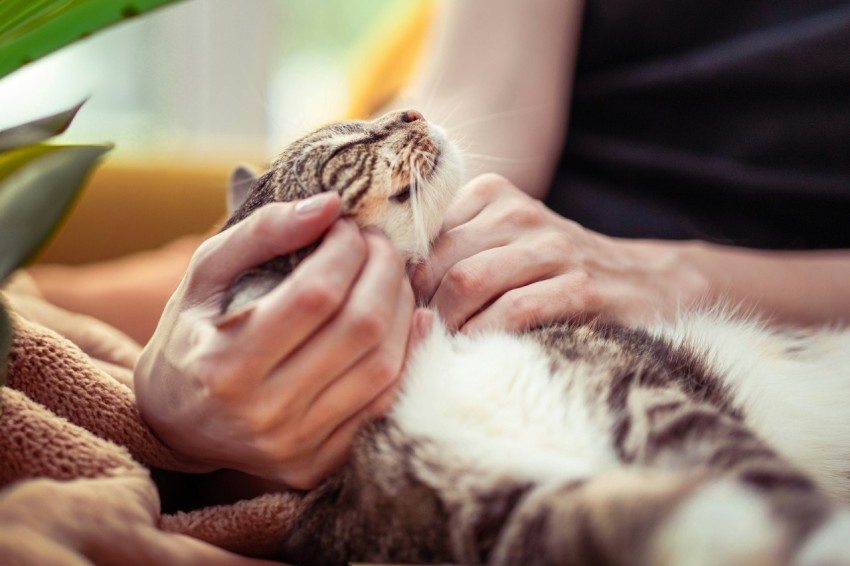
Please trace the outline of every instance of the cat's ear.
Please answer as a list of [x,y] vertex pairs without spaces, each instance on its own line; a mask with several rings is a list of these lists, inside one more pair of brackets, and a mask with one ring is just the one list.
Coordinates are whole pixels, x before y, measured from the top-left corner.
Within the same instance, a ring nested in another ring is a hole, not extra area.
[[238,165],[231,173],[228,184],[227,203],[227,211],[228,215],[232,215],[235,210],[245,201],[253,184],[258,180],[259,173],[246,165]]

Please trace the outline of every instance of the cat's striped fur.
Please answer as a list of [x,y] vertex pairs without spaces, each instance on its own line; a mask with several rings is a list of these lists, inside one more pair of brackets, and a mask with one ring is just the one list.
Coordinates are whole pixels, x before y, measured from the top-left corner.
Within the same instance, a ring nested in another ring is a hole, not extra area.
[[[450,202],[455,187],[460,181],[460,157],[440,129],[427,123],[417,111],[392,113],[373,122],[354,121],[333,124],[300,139],[289,146],[254,184],[246,198],[225,224],[226,228],[241,220],[260,206],[275,201],[288,201],[305,198],[322,191],[333,190],[342,194],[343,211],[360,225],[377,227],[389,236],[399,249],[409,258],[425,258],[431,239],[439,229],[443,212]],[[232,309],[266,292],[282,280],[313,247],[292,255],[278,258],[247,273],[233,286],[225,302],[226,309]]]
[[[850,331],[796,332],[770,328],[714,309],[682,314],[678,322],[635,329],[597,323],[562,322],[515,336],[494,332],[473,336],[452,336],[437,322],[408,365],[402,397],[388,417],[367,427],[357,439],[351,462],[308,495],[300,519],[281,548],[281,558],[298,563],[329,564],[347,560],[434,563],[555,564],[850,564],[850,482]],[[294,143],[259,181],[228,226],[269,201],[297,199],[322,190],[339,190],[346,211],[364,225],[378,225],[412,259],[424,255],[460,176],[457,154],[440,131],[413,112],[390,114],[376,121],[333,125]],[[284,278],[301,256],[271,262],[240,278],[223,308],[229,312]],[[410,199],[398,198],[411,182]]]

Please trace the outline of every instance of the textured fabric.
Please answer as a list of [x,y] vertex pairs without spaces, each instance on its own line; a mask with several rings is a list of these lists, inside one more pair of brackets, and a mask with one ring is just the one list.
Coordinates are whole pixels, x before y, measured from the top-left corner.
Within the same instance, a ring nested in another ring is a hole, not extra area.
[[[100,322],[44,304],[38,307],[38,296],[14,294],[7,289],[0,301],[12,304],[11,320],[16,331],[8,368],[8,386],[0,391],[0,527],[8,516],[20,518],[0,530],[0,554],[12,564],[63,563],[61,548],[46,548],[42,542],[56,539],[70,544],[95,537],[123,545],[121,524],[128,514],[139,508],[121,505],[132,497],[143,498],[152,523],[167,531],[188,535],[235,552],[252,555],[266,555],[278,545],[299,510],[300,493],[275,493],[223,506],[196,500],[193,510],[162,515],[160,509],[176,507],[169,497],[186,495],[160,485],[159,495],[149,471],[175,471],[168,477],[182,479],[181,489],[200,480],[192,466],[180,460],[150,432],[139,416],[132,390],[122,383],[140,348],[122,333]],[[80,522],[79,516],[99,516],[96,522]],[[26,517],[21,516],[16,506],[26,508]],[[48,327],[63,328],[64,337]],[[151,549],[139,548],[141,558]],[[23,312],[39,321],[22,317]],[[25,530],[26,540],[18,538]]]
[[730,0],[707,2],[589,0],[586,9],[567,144],[547,203],[558,212],[596,230],[615,236],[706,239],[723,243],[772,248],[815,248],[850,247],[850,2],[830,0],[773,0],[769,2]]

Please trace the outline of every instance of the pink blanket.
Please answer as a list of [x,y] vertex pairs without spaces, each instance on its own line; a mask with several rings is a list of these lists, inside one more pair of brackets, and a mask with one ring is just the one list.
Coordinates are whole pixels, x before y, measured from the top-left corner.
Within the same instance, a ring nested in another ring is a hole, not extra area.
[[0,394],[0,561],[4,564],[40,564],[85,563],[79,556],[95,562],[148,563],[205,562],[237,565],[241,559],[218,548],[249,556],[264,556],[280,541],[298,512],[300,497],[295,493],[274,493],[228,505],[203,505],[189,512],[162,515],[160,496],[148,472],[152,468],[188,473],[195,471],[161,443],[141,420],[130,385],[133,364],[141,348],[131,339],[97,320],[58,309],[27,290],[25,285],[11,284],[0,297],[9,307],[15,333],[6,386]]

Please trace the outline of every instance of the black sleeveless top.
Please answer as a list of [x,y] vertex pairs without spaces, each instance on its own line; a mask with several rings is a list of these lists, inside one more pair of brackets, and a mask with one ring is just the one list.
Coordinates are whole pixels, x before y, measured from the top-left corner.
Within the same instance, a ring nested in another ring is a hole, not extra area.
[[850,0],[717,0],[710,2],[683,2],[679,0],[588,0],[577,66],[568,138],[547,204],[561,214],[595,230],[614,236],[683,239],[695,238],[760,248],[850,248]]

